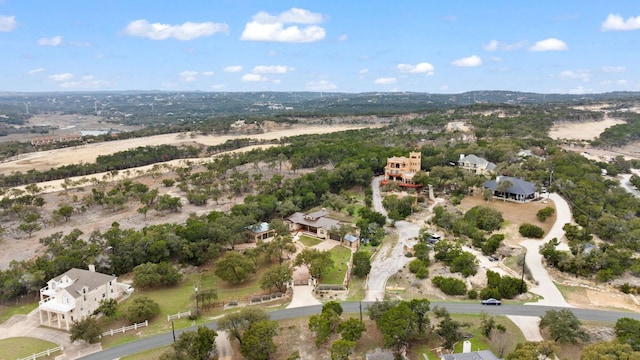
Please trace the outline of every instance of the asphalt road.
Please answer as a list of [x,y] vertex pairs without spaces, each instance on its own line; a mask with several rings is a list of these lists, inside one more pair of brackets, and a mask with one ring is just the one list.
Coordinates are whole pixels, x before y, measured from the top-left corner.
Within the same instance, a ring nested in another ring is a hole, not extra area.
[[[484,306],[477,303],[459,303],[433,302],[431,305],[432,311],[435,306],[444,307],[451,313],[476,314],[483,311],[491,315],[543,316],[546,311],[563,309],[562,307],[519,305]],[[86,360],[111,360],[143,351],[152,349],[171,344],[173,340],[172,332],[147,338],[110,348],[79,359]],[[613,323],[622,317],[629,317],[640,321],[640,314],[623,312],[583,309],[569,308],[579,319],[584,320],[607,322]],[[276,310],[270,313],[272,320],[281,320],[307,316],[320,313],[322,305],[316,305],[291,309]],[[359,313],[361,305],[363,316],[367,316],[366,309],[372,302],[346,302],[341,304],[346,313]],[[196,330],[195,326],[176,331],[176,338],[184,331]],[[217,325],[214,321],[205,325],[216,330]]]

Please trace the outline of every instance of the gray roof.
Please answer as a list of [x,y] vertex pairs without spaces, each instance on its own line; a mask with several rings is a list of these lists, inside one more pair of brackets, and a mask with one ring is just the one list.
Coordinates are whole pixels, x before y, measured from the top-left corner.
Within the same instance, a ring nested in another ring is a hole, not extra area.
[[365,355],[365,359],[368,360],[393,360],[394,358],[393,353],[389,351],[385,351],[383,352],[379,351],[374,353],[369,353]]
[[518,178],[506,176],[499,176],[494,180],[489,180],[484,183],[484,187],[489,189],[493,191],[497,191],[498,186],[499,182],[504,181],[508,181],[512,184],[507,190],[506,188],[507,193],[515,194],[520,195],[530,195],[535,193],[536,189],[535,184]]
[[114,276],[92,271],[74,268],[73,268],[53,279],[58,282],[65,276],[69,277],[74,282],[65,289],[71,294],[81,294],[82,287],[87,287],[89,292],[111,281],[116,280],[116,277]]
[[484,168],[488,170],[493,170],[497,167],[496,166],[495,164],[483,158],[477,156],[473,154],[470,154],[465,156],[459,160],[459,163],[470,163],[475,164],[480,168]]
[[444,355],[441,357],[445,360],[500,360],[489,350],[482,350],[480,351],[464,353],[450,354]]
[[329,213],[326,211],[319,211],[314,213],[306,214],[297,212],[292,215],[287,219],[293,223],[301,224],[318,228],[322,228],[328,230],[339,225],[341,221],[325,217]]

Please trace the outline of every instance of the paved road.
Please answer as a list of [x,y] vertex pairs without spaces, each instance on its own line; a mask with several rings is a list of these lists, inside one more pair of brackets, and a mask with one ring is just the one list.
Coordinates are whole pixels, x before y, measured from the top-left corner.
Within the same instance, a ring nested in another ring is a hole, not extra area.
[[[447,308],[450,313],[479,313],[483,311],[491,315],[509,315],[539,317],[549,310],[560,310],[562,307],[514,305],[485,306],[475,303],[457,303],[433,302],[431,307],[438,306]],[[143,351],[152,349],[171,344],[173,340],[171,332],[164,334],[142,339],[137,341],[125,344],[83,357],[82,360],[111,360]],[[640,320],[640,314],[620,312],[583,309],[576,309],[571,309],[580,320],[600,321],[613,323],[622,317],[628,317]],[[272,320],[280,320],[307,316],[320,313],[322,307],[319,305],[293,309],[277,310],[270,313]],[[362,305],[363,316],[367,316],[366,309],[372,302],[346,302],[341,304],[347,313],[358,313]],[[192,327],[175,332],[177,336],[184,331],[196,330]],[[217,323],[213,322],[205,325],[216,330]]]
[[640,175],[640,171],[635,169],[632,169],[633,174],[623,174],[620,175],[621,180],[620,181],[621,185],[626,191],[630,193],[636,197],[640,197],[640,191],[638,191],[630,182],[631,175],[636,174]]
[[[405,266],[412,259],[406,258],[404,247],[408,244],[412,245],[410,239],[417,237],[419,233],[420,227],[412,223],[405,221],[396,221],[395,225],[398,236],[398,241],[391,250],[389,244],[381,246],[372,262],[372,267],[367,279],[365,287],[366,291],[364,300],[369,301],[382,300],[384,297],[387,280]],[[372,182],[372,201],[374,210],[387,216],[387,212],[382,205],[382,201],[380,193],[380,182],[383,177],[375,177]]]

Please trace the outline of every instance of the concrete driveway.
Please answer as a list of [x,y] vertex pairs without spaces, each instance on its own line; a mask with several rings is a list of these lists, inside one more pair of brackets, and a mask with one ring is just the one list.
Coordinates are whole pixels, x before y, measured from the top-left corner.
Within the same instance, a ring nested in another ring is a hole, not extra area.
[[56,359],[63,360],[69,360],[78,358],[102,350],[101,344],[88,344],[83,341],[70,342],[70,333],[64,331],[40,326],[39,319],[38,308],[26,315],[15,315],[5,322],[0,325],[0,339],[6,339],[16,337],[30,337],[45,340],[63,346],[63,354],[57,353]]

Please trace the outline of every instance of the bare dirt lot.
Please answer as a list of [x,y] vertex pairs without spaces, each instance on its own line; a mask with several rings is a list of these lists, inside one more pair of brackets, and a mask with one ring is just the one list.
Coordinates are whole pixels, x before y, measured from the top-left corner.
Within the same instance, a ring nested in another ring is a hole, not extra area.
[[609,117],[605,117],[604,120],[599,121],[577,122],[566,122],[554,124],[549,132],[549,136],[554,139],[592,140],[598,137],[603,131],[612,126],[625,123],[623,120],[615,119]]
[[193,134],[187,137],[183,134],[169,134],[138,138],[89,144],[70,148],[66,148],[30,153],[22,155],[16,160],[0,163],[0,171],[7,173],[14,171],[25,172],[32,169],[40,171],[71,164],[86,163],[93,163],[99,155],[106,155],[142,146],[197,144],[209,146],[222,144],[229,140],[240,138],[250,138],[260,140],[270,140],[305,134],[321,134],[370,127],[374,125],[334,125],[332,126],[298,126],[275,130],[259,134],[225,135],[201,135]]

